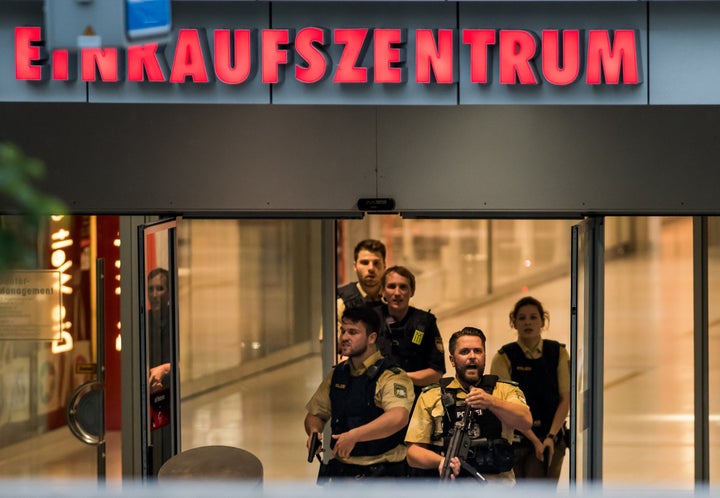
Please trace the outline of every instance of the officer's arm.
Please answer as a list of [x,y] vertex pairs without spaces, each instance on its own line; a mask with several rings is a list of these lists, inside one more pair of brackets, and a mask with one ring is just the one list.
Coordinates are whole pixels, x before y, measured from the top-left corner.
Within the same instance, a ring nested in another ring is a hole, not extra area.
[[429,368],[424,369],[411,372],[407,372],[414,385],[422,387],[437,383],[439,382],[443,374],[435,369]]
[[493,401],[489,408],[492,413],[502,422],[521,432],[529,430],[532,426],[532,417],[529,407],[525,404],[501,399],[491,395]]
[[357,443],[367,441],[385,438],[397,432],[408,424],[409,412],[407,408],[399,407],[390,408],[377,418],[368,423],[341,434],[333,434],[332,437],[335,441],[334,452],[335,457],[347,458],[350,454]]
[[443,457],[439,454],[429,449],[428,450],[428,445],[421,443],[409,443],[407,454],[407,462],[411,467],[423,469],[435,469],[439,467]]
[[524,400],[524,396],[519,389],[509,395],[507,400],[488,393],[482,388],[472,387],[466,399],[471,408],[476,409],[488,409],[502,422],[521,432],[530,429],[532,425],[532,418],[530,410]]
[[306,434],[310,435],[314,432],[322,433],[327,420],[324,419],[315,414],[307,413],[304,423]]
[[409,418],[409,412],[406,408],[400,407],[395,407],[389,409],[377,418],[363,425],[350,430],[346,434],[350,435],[355,442],[362,442],[385,438],[397,432],[402,429],[408,424]]

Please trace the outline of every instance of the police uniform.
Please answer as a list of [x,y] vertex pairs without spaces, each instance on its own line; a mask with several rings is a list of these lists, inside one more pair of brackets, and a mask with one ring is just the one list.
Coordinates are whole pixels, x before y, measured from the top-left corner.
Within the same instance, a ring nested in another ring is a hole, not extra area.
[[[364,400],[378,408],[378,415],[392,408],[401,407],[410,411],[414,401],[413,383],[403,370],[390,365],[378,351],[364,361],[362,367],[356,370],[348,360],[338,364],[324,379],[306,406],[308,412],[325,420],[330,420],[333,427],[346,425],[346,429],[365,424],[337,420],[340,413],[333,413],[331,395],[337,400],[344,400],[352,397],[352,382],[360,377],[373,371],[374,365],[381,363],[381,371],[372,380],[375,384],[372,400]],[[371,466],[384,463],[405,462],[407,449],[400,438],[397,444],[386,450],[376,454],[368,454],[368,445],[357,444],[348,458],[333,457],[344,464],[360,466]],[[338,378],[337,369],[348,369],[350,379],[333,384],[333,378]],[[361,418],[366,413],[357,413],[357,419]]]
[[[442,338],[438,329],[435,316],[431,313],[410,306],[405,317],[398,322],[388,323],[389,314],[387,304],[377,308],[381,318],[381,329],[377,342],[379,349],[385,357],[389,358],[407,372],[411,372],[431,368],[444,374],[446,372],[444,348]],[[416,397],[420,394],[422,388],[416,385],[415,390]]]
[[[406,444],[415,443],[424,444],[437,453],[443,453],[446,439],[444,437],[448,432],[450,425],[454,425],[454,421],[449,420],[443,398],[443,389],[438,383],[424,388],[417,401],[405,438]],[[525,398],[522,392],[515,382],[497,381],[492,389],[492,395],[500,399],[514,403],[526,405]],[[487,480],[493,480],[504,481],[510,484],[515,482],[513,470],[511,469],[497,473],[481,472]],[[453,392],[457,402],[464,399],[468,393],[455,377],[447,385],[445,390]],[[500,423],[500,437],[508,444],[512,441],[513,433],[513,428],[505,423]],[[490,410],[483,410],[486,414],[491,415]],[[482,433],[475,437],[485,437]]]
[[[564,345],[556,341],[541,339],[534,348],[530,348],[519,342],[504,345],[492,359],[491,372],[501,378],[509,379],[518,382],[526,396],[533,416],[533,432],[542,442],[548,434],[560,399],[560,393],[570,393],[570,356]],[[566,442],[561,432],[555,437],[554,456],[546,477],[544,466],[535,456],[534,447],[526,437],[517,432],[515,439],[516,455],[515,469],[517,477],[537,478],[550,477],[559,478],[566,447]]]

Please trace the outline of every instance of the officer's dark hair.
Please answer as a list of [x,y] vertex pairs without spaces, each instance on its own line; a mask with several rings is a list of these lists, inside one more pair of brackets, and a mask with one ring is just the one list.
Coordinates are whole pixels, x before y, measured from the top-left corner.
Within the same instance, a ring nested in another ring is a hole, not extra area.
[[159,275],[164,277],[166,282],[169,282],[169,274],[168,270],[165,269],[160,267],[156,267],[148,273],[147,278],[148,281],[154,278]]
[[373,253],[380,254],[383,262],[385,262],[386,258],[386,248],[384,244],[380,241],[375,239],[366,239],[357,243],[354,249],[354,261],[358,261],[358,256],[361,250],[366,250]]
[[410,270],[403,266],[392,266],[385,271],[382,277],[381,281],[381,285],[384,289],[386,283],[387,277],[390,273],[396,273],[409,280],[411,292],[414,293],[415,291],[415,276]]
[[458,332],[453,333],[449,341],[449,353],[454,354],[456,345],[459,338],[463,336],[473,336],[478,337],[482,340],[483,348],[485,348],[486,341],[486,337],[482,330],[478,328],[472,327],[465,327]]
[[548,312],[544,310],[542,303],[538,300],[531,296],[526,296],[517,301],[514,306],[513,310],[509,313],[510,325],[512,328],[516,328],[514,323],[520,308],[527,305],[531,305],[536,307],[542,319],[542,326],[549,325],[550,317]]
[[341,317],[341,321],[349,321],[353,323],[364,322],[368,335],[373,332],[379,333],[380,327],[380,319],[378,314],[373,307],[366,305],[362,305],[360,306],[345,308]]

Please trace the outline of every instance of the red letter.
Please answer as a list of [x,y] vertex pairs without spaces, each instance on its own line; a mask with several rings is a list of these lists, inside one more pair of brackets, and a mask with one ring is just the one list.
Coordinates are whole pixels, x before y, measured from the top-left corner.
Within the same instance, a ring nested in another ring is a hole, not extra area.
[[567,30],[563,31],[562,45],[562,68],[560,65],[560,51],[559,34],[557,30],[544,30],[542,33],[542,69],[544,77],[549,83],[556,85],[567,85],[573,83],[577,78],[579,74],[580,64],[580,34],[578,30]]
[[634,30],[617,30],[614,34],[613,46],[610,45],[610,36],[608,30],[592,30],[589,32],[586,79],[587,84],[600,84],[604,82],[608,84],[619,84],[621,69],[624,84],[640,84],[636,39]]
[[16,80],[26,80],[37,81],[46,80],[49,75],[49,71],[46,65],[40,62],[42,54],[41,47],[44,44],[41,37],[41,28],[37,27],[16,27],[15,32],[15,44]]
[[489,82],[488,73],[488,46],[496,44],[495,30],[465,29],[463,32],[463,43],[470,45],[470,67],[471,83],[485,84]]
[[[407,69],[404,64],[406,59],[404,46],[407,42],[407,29],[374,29],[374,81],[378,83],[403,83],[407,81]],[[397,67],[402,64],[403,67]]]
[[100,80],[104,82],[115,82],[119,81],[118,55],[118,49],[114,48],[82,48],[81,53],[82,81],[96,81],[96,68],[100,76]]
[[327,75],[328,67],[331,63],[330,59],[321,48],[327,45],[326,39],[329,39],[329,31],[325,29],[312,27],[308,27],[299,31],[295,39],[295,47],[298,54],[307,64],[297,64],[295,70],[296,79],[301,82],[310,84],[318,82],[324,79]]
[[128,47],[128,81],[133,81],[140,82],[144,81],[145,74],[147,74],[147,81],[154,82],[165,82],[167,72],[162,69],[167,67],[163,58],[160,54],[161,59],[159,61],[157,52],[158,46],[156,42],[143,45],[136,45]]
[[68,50],[54,50],[52,53],[52,79],[59,81],[75,81],[77,74],[77,58],[75,54],[71,54]]
[[183,83],[189,76],[194,83],[208,83],[210,80],[206,67],[205,62],[204,52],[207,53],[207,45],[202,44],[200,38],[205,33],[195,29],[180,29],[178,36],[170,78],[170,82],[175,83]]
[[231,46],[230,37],[230,31],[225,29],[221,29],[214,32],[215,68],[215,72],[219,80],[228,84],[237,84],[245,82],[253,71],[254,67],[254,59],[252,50],[254,34],[251,30],[245,29],[233,30],[234,42]]
[[537,44],[535,36],[531,33],[527,31],[517,30],[501,30],[499,38],[500,78],[500,84],[537,84],[538,80],[533,66],[531,60],[535,57],[537,50]]
[[438,30],[438,42],[436,47],[435,40],[435,33],[429,29],[418,29],[416,32],[416,82],[421,83],[430,83],[433,76],[435,81],[438,83],[450,84],[456,81],[454,72],[453,55],[453,30],[449,29],[442,29]]
[[281,49],[280,45],[287,46],[290,42],[290,30],[286,29],[267,29],[262,31],[262,83],[279,83],[281,79],[279,68],[279,64],[289,64],[289,58],[287,49]]
[[336,29],[334,32],[334,43],[339,44],[343,44],[344,48],[341,55],[333,81],[337,83],[368,83],[368,69],[364,67],[359,66],[366,53],[368,46],[367,34],[369,30],[362,28],[356,29]]

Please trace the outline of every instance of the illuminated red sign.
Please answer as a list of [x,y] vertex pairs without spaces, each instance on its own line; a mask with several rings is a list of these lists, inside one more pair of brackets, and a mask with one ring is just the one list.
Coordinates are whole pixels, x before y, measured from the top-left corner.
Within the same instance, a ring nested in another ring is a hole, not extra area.
[[[290,29],[264,29],[259,31],[244,29],[212,31],[212,50],[205,29],[179,29],[171,62],[167,60],[161,47],[156,44],[133,46],[125,50],[116,48],[84,48],[77,51],[53,50],[49,59],[43,57],[40,27],[17,27],[15,31],[16,80],[33,81],[51,80],[72,81],[78,77],[85,82],[117,82],[123,80],[134,82],[209,83],[217,80],[229,86],[248,82],[259,67],[262,84],[279,84],[289,65],[294,65],[294,78],[299,82],[310,85],[329,79],[338,84],[407,84],[409,66],[414,68],[415,82],[421,84],[452,84],[457,82],[456,31],[449,29],[417,29],[410,35],[405,28],[356,28],[334,29],[307,27],[297,31]],[[642,83],[636,30],[543,30],[539,35],[529,30],[462,29],[458,35],[460,42],[469,48],[469,77],[472,84],[487,85],[496,78],[503,85],[537,85],[543,82],[559,86],[582,82],[589,85],[634,85]],[[498,58],[497,75],[491,74],[491,55]],[[414,37],[414,53],[408,55],[408,36]],[[339,52],[335,60],[330,56]]]

